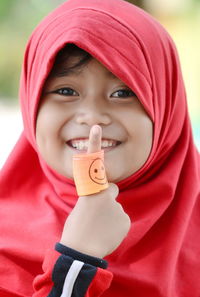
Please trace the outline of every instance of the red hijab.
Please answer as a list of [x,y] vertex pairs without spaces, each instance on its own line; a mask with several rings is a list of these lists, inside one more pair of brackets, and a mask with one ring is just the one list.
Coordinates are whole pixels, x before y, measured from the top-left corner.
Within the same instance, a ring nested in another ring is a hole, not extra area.
[[120,191],[118,199],[131,218],[132,226],[127,237],[114,253],[107,257],[109,264],[108,269],[113,272],[114,278],[110,288],[102,295],[105,297],[138,296],[159,297],[200,297],[200,276],[200,239],[199,235],[200,217],[200,157],[194,145],[187,108],[185,91],[177,53],[171,38],[157,22],[141,9],[121,0],[69,0],[45,18],[32,34],[26,49],[20,87],[20,95],[24,126],[24,131],[2,170],[0,176],[1,218],[0,235],[0,287],[10,289],[19,294],[27,296],[32,295],[32,282],[35,276],[42,272],[42,262],[47,249],[54,247],[55,242],[59,241],[65,220],[77,201],[74,182],[59,175],[47,166],[38,153],[35,140],[35,126],[38,104],[43,85],[52,67],[57,52],[67,43],[73,43],[87,51],[130,87],[134,90],[150,117],[154,123],[154,135],[152,151],[145,165],[136,173],[119,183]]

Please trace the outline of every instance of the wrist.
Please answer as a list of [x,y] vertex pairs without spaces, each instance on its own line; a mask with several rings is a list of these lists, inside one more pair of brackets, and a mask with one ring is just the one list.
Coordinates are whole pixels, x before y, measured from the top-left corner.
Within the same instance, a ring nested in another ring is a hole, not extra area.
[[76,242],[68,240],[63,240],[61,237],[60,244],[61,244],[65,246],[70,248],[71,249],[78,251],[80,253],[92,256],[92,257],[103,258],[106,256],[106,252],[105,254],[101,249],[94,247],[89,246],[89,244],[84,245],[83,242]]

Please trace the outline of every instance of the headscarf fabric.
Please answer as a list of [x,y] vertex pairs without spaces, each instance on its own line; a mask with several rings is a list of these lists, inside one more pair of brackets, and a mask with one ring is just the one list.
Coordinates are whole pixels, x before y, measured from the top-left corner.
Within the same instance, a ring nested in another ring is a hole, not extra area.
[[35,130],[38,107],[44,84],[52,68],[57,53],[68,43],[72,43],[88,52],[135,92],[154,125],[153,146],[147,162],[134,174],[118,183],[120,190],[118,200],[131,219],[131,229],[128,235],[118,248],[106,258],[109,264],[108,268],[113,274],[113,280],[109,289],[101,297],[141,296],[156,297],[200,297],[199,275],[200,271],[200,239],[199,235],[200,217],[200,157],[194,144],[187,107],[185,90],[177,52],[172,40],[163,27],[154,19],[141,9],[127,2],[120,0],[69,0],[48,15],[36,28],[29,39],[25,53],[20,85],[20,99],[24,125],[24,130],[3,168],[0,175],[1,222],[0,231],[0,287],[13,291],[24,296],[29,296],[33,293],[32,284],[35,277],[42,272],[42,263],[47,249],[52,248],[60,238],[65,220],[78,200],[73,181],[58,174],[47,165],[38,152],[35,136]]

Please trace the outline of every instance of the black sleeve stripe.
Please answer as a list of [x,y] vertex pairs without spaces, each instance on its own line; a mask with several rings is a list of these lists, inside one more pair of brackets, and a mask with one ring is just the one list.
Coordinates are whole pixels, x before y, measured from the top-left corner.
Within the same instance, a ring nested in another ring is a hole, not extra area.
[[[67,273],[71,274],[72,270],[70,271],[71,266],[75,268],[75,263],[73,266],[74,259],[70,257],[65,255],[61,255],[58,259],[54,267],[52,278],[54,285],[48,297],[60,297],[64,289],[64,285],[65,283],[65,287],[72,285],[73,289],[71,293],[70,297],[84,297],[87,290],[95,275],[97,271],[97,267],[87,264],[80,265],[81,261],[76,261],[79,262],[79,268],[81,265],[81,270],[79,271],[76,279],[73,279],[73,284],[68,284],[66,283],[70,278]],[[66,278],[66,282],[65,281]]]
[[75,260],[72,264],[65,279],[64,285],[63,288],[62,295],[59,297],[71,297],[72,295],[73,290],[75,282],[78,276],[78,275],[82,268],[84,264],[85,263]]

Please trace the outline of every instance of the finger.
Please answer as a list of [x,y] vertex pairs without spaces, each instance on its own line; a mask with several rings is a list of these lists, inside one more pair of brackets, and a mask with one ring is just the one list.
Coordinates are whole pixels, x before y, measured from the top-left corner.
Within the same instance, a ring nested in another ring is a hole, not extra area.
[[117,198],[119,194],[119,189],[117,185],[113,183],[109,183],[109,185],[108,192],[109,190],[111,195],[114,199],[118,199]]
[[92,153],[97,152],[101,150],[101,145],[102,131],[101,127],[97,125],[96,125],[92,126],[92,127],[90,131],[89,138],[88,148],[87,152],[90,153]]

